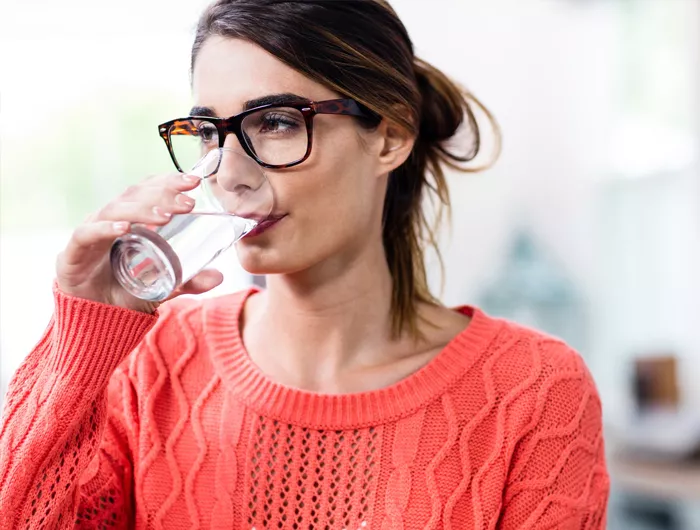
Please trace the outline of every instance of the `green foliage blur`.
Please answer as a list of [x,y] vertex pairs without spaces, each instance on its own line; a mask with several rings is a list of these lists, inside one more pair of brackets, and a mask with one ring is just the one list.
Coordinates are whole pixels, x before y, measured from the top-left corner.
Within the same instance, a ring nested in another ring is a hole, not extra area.
[[4,233],[48,230],[73,227],[127,187],[151,174],[175,171],[163,141],[158,134],[157,124],[188,113],[187,101],[178,101],[172,94],[142,93],[114,89],[93,91],[90,97],[69,106],[62,107],[50,116],[28,117],[26,123],[3,124],[7,128],[0,145],[0,229]]

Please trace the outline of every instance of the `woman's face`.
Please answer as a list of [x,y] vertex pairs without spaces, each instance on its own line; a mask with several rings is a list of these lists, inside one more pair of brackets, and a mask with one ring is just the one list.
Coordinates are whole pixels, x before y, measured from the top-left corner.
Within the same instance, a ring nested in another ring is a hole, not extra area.
[[[236,246],[241,264],[248,272],[257,274],[296,273],[318,266],[341,267],[358,257],[369,245],[381,243],[381,221],[387,173],[403,161],[391,162],[402,153],[388,136],[385,122],[372,131],[364,130],[351,116],[318,114],[313,119],[313,147],[310,157],[298,166],[277,170],[264,169],[275,195],[273,215],[282,219],[258,235],[243,238]],[[338,98],[342,96],[304,76],[258,46],[242,40],[211,36],[201,48],[196,60],[193,73],[194,106],[209,108],[215,116],[228,117],[245,110],[247,102],[278,94],[293,94],[307,100],[319,101]],[[225,146],[243,153],[235,135],[229,134]],[[225,163],[220,171],[220,181],[225,188]]]

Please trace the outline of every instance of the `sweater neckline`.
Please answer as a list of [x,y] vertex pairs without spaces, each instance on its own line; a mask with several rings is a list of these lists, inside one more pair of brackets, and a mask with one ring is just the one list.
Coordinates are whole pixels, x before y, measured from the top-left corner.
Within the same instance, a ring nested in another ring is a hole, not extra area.
[[478,308],[465,306],[454,309],[471,318],[471,322],[422,368],[388,387],[359,393],[345,394],[322,394],[286,386],[276,382],[260,370],[250,357],[243,343],[240,327],[240,318],[246,299],[260,290],[254,287],[242,292],[209,300],[205,305],[203,317],[204,337],[215,368],[227,391],[253,411],[261,416],[287,423],[315,429],[337,429],[362,428],[389,422],[412,414],[446,392],[469,368],[491,342],[500,328],[500,321],[489,317]]

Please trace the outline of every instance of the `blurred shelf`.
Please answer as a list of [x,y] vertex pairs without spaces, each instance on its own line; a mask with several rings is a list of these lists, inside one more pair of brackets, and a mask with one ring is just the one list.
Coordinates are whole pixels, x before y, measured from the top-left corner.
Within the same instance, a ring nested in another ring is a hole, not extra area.
[[609,470],[617,488],[658,498],[686,501],[700,502],[700,462],[686,462],[682,461],[666,462],[656,462],[625,459],[618,457],[612,457],[609,463]]

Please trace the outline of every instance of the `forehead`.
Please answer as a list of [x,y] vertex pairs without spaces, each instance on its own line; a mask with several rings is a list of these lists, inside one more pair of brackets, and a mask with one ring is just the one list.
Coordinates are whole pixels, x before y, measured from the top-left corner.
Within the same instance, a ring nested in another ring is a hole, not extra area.
[[242,111],[247,101],[271,94],[290,93],[315,101],[339,97],[335,92],[309,78],[287,65],[265,50],[253,43],[242,40],[214,36],[207,39],[200,50],[193,69],[193,96],[195,105],[214,109],[219,116],[229,116]]

